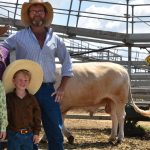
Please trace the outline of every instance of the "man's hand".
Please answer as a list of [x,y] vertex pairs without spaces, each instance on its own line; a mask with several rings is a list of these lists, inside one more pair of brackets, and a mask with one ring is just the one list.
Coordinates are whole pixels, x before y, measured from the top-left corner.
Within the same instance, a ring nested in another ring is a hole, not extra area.
[[55,102],[61,102],[62,98],[63,100],[64,93],[67,83],[70,78],[71,77],[66,76],[62,77],[62,79],[60,85],[55,92],[54,92],[50,95],[53,96],[55,95]]
[[55,102],[61,102],[62,99],[64,95],[64,91],[63,88],[59,87],[58,88],[55,92],[54,92],[50,95],[53,96],[55,95]]
[[4,131],[2,132],[0,132],[0,138],[1,140],[5,140],[6,136],[6,132]]

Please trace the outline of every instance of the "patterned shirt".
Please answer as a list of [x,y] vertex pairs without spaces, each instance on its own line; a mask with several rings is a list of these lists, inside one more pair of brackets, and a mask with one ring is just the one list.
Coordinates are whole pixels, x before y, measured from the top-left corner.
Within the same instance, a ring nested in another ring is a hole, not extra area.
[[6,101],[6,98],[4,88],[1,81],[0,82],[0,131],[6,131],[6,128],[8,124],[7,117]]
[[59,37],[54,33],[53,32],[51,28],[49,29],[48,30],[44,44],[42,48],[40,46],[37,39],[36,38],[30,27],[29,27],[15,33],[15,34],[10,35],[4,42],[0,44],[2,46],[9,50],[15,50],[16,52],[16,59],[27,59],[35,61],[40,64],[43,69],[44,75],[44,82],[55,82],[56,78],[55,72],[56,68],[55,63],[55,58],[58,57],[60,62],[62,65],[62,70],[61,68],[62,76],[73,76],[72,68],[72,64],[70,56],[66,49],[65,45],[62,39]]

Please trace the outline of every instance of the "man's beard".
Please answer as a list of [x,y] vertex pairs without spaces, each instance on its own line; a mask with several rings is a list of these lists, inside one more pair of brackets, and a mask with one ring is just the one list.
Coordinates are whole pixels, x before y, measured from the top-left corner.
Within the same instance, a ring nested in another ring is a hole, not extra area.
[[39,27],[45,24],[45,20],[41,19],[32,19],[31,22],[32,25],[38,27]]
[[33,20],[32,23],[34,26],[39,26],[43,25],[43,21],[42,20],[40,21]]

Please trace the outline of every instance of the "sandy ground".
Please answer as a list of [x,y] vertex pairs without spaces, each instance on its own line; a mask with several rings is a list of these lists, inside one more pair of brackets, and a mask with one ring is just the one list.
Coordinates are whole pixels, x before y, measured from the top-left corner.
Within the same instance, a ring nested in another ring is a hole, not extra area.
[[[111,120],[95,120],[75,119],[65,119],[65,124],[67,127],[72,133],[75,139],[73,145],[69,144],[66,138],[64,138],[64,144],[65,150],[100,150],[98,149],[107,150],[150,150],[150,122],[138,122],[137,127],[136,129],[132,129],[131,127],[127,127],[127,129],[125,129],[125,138],[122,144],[112,143],[108,142],[108,139],[110,135],[111,129]],[[47,144],[42,144],[41,142],[40,147],[42,150],[46,150],[47,148]]]

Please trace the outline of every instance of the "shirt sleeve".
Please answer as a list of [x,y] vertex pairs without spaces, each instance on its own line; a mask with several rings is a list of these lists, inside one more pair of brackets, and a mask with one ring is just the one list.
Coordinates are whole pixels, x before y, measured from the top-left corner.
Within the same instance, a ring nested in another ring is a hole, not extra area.
[[0,131],[6,131],[6,128],[8,124],[7,116],[6,101],[6,97],[5,93],[4,88],[1,82],[0,83]]
[[19,32],[12,34],[3,41],[0,43],[0,47],[1,46],[5,48],[9,51],[15,49],[16,45],[16,41],[17,41],[16,37],[18,36],[16,36],[18,33]]
[[34,102],[33,107],[34,105],[33,110],[33,114],[34,120],[33,118],[34,123],[33,132],[35,135],[39,135],[39,133],[41,130],[41,111],[38,103],[35,97],[33,95],[33,104]]
[[56,55],[59,59],[60,63],[62,64],[61,75],[64,76],[71,76],[69,77],[73,76],[72,65],[72,63],[70,55],[66,48],[65,44],[61,38],[57,37],[57,50]]

